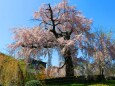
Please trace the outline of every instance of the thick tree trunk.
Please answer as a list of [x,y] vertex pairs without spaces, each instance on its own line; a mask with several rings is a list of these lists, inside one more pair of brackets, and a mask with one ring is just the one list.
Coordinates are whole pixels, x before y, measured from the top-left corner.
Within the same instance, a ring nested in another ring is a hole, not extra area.
[[101,81],[105,80],[104,71],[103,67],[100,65],[99,66],[100,73],[99,76],[99,80]]
[[65,60],[66,70],[65,68],[66,73],[66,77],[69,77],[74,76],[74,71],[73,64],[71,56],[70,50],[67,50],[66,54],[65,55]]

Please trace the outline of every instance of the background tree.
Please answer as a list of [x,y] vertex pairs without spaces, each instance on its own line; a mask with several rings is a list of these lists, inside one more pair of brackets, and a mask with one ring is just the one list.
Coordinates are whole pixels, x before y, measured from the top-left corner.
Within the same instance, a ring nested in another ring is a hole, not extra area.
[[[82,51],[82,50],[80,51],[84,54],[82,54],[82,58],[83,60],[78,61],[80,60],[76,59],[76,63],[73,64],[76,64],[77,62],[77,67],[75,68],[80,68],[78,69],[82,71],[80,72],[84,75],[98,75],[105,76],[103,75],[107,76],[111,74],[115,74],[114,70],[113,72],[113,67],[115,66],[112,66],[115,60],[115,55],[114,57],[115,52],[114,47],[115,43],[113,38],[112,40],[112,33],[110,32],[106,33],[100,30],[95,32],[94,33],[94,38],[92,43],[91,44],[89,43],[92,48],[91,51],[93,48],[93,56],[90,57],[86,51],[85,53],[86,49]],[[85,45],[84,47],[88,46],[84,44]],[[88,44],[88,42],[85,43]],[[91,47],[86,47],[89,48]],[[99,29],[101,29],[100,27]],[[95,58],[92,58],[93,57]],[[84,60],[86,61],[83,61]]]
[[94,36],[91,32],[90,34],[90,25],[92,24],[92,20],[85,18],[79,10],[78,10],[73,6],[69,6],[68,2],[65,0],[63,0],[63,1],[55,6],[51,6],[50,4],[46,4],[42,5],[39,11],[35,12],[34,15],[35,20],[37,20],[40,22],[38,26],[31,28],[21,28],[15,29],[13,30],[14,34],[14,42],[9,46],[12,52],[14,53],[14,50],[19,56],[20,57],[25,57],[26,61],[27,64],[29,59],[29,58],[33,58],[37,56],[37,57],[45,55],[44,56],[48,55],[50,59],[51,58],[53,49],[57,50],[59,52],[60,56],[64,57],[65,62],[63,66],[66,65],[66,76],[74,76],[73,59],[73,58],[77,58],[80,49],[83,53],[84,53],[89,56],[93,56],[93,52],[95,51],[92,44]]
[[115,45],[114,41],[111,36],[112,33],[110,31],[108,34],[103,32],[104,31],[99,31],[95,33],[95,40],[94,44],[96,51],[94,54],[95,59],[95,63],[96,63],[100,71],[100,75],[104,75],[104,71],[106,70],[107,72],[108,66],[109,63],[110,65],[115,58],[114,53],[115,55],[114,46]]

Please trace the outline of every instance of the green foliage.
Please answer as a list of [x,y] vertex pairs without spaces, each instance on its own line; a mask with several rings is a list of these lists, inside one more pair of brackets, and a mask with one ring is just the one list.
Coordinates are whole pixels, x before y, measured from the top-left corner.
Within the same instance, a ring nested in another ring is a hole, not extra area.
[[39,83],[41,82],[37,80],[30,80],[32,81],[28,81],[25,85],[26,86],[43,86]]
[[27,82],[31,80],[36,80],[35,75],[31,73],[27,72],[26,73],[25,78],[25,82]]
[[25,83],[31,80],[35,80],[36,79],[34,74],[28,72],[26,66],[26,64],[24,60],[19,60],[19,64],[22,71],[23,72],[24,80]]
[[18,61],[11,57],[4,54],[0,53],[0,83],[4,86],[10,86],[8,85],[15,86],[23,86],[23,80],[24,82],[23,78],[23,74],[18,63]]
[[24,60],[20,60],[18,61],[21,69],[23,73],[24,76],[26,73],[26,62],[25,64]]

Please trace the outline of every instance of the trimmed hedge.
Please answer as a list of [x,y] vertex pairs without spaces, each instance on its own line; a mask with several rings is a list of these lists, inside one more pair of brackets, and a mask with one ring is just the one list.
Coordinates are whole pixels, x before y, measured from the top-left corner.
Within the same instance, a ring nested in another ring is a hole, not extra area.
[[[86,83],[93,82],[98,82],[105,81],[105,80],[104,76],[100,75],[88,75],[87,77],[85,76],[69,77],[60,77],[56,78],[46,79],[43,81],[47,84],[58,83],[59,84],[64,83],[66,84],[69,83],[67,84],[72,83],[77,83],[75,82],[80,83],[84,83],[88,82]],[[42,83],[42,80],[41,81]]]
[[115,80],[115,76],[110,76],[105,78],[108,80]]
[[42,86],[40,82],[41,81],[36,80],[32,80],[27,82],[26,82],[25,86]]

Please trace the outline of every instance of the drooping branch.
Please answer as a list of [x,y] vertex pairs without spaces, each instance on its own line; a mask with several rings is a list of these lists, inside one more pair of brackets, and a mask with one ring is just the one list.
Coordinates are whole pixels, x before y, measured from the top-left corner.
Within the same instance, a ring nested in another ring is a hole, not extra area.
[[65,68],[63,67],[67,64],[64,62],[64,63],[61,67],[57,68],[60,69]]

